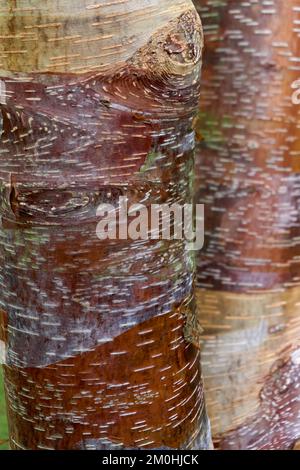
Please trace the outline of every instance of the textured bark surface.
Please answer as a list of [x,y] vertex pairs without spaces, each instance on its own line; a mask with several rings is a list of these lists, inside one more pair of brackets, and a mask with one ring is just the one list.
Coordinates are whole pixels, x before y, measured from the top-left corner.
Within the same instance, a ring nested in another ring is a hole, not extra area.
[[296,0],[280,0],[267,2],[228,0],[217,2],[206,0],[194,0],[202,17],[206,45],[200,114],[195,124],[199,142],[198,157],[198,200],[206,204],[206,244],[198,259],[198,300],[200,320],[204,329],[202,359],[209,413],[216,442],[224,449],[292,449],[300,435],[300,404],[299,397],[300,375],[300,245],[299,241],[300,229],[299,204],[300,172],[299,83],[300,73],[300,3]]
[[6,355],[5,377],[11,444],[16,449],[187,448],[208,448],[210,440],[204,404],[198,349],[183,338],[185,319],[195,316],[193,296],[194,256],[183,241],[100,241],[96,236],[96,207],[103,202],[117,204],[119,196],[126,196],[129,203],[184,203],[192,200],[193,153],[194,139],[192,123],[198,100],[202,42],[201,24],[191,2],[178,0],[131,0],[95,4],[90,1],[0,1],[1,146],[0,151],[1,206],[0,254],[1,258],[1,339]]

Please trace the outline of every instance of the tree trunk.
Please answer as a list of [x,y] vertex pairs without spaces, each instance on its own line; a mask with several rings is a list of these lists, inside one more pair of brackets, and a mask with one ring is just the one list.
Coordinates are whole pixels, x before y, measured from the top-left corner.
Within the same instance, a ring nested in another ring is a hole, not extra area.
[[197,294],[200,318],[204,328],[202,360],[208,407],[215,439],[221,449],[292,449],[300,435],[300,404],[299,397],[300,375],[300,199],[300,130],[299,126],[300,80],[300,13],[299,2],[295,0],[280,0],[268,2],[229,0],[221,2],[194,0],[202,17],[206,47],[200,111],[195,125],[199,143],[198,160],[198,200],[206,204],[206,244],[198,259],[198,289]]
[[195,316],[193,297],[193,256],[184,241],[144,240],[99,240],[96,235],[98,204],[105,202],[116,206],[120,196],[127,198],[128,205],[142,202],[146,205],[177,202],[184,204],[192,198],[193,144],[192,120],[197,107],[202,43],[201,24],[190,0],[129,0],[103,3],[81,0],[13,0],[1,2],[0,96],[2,120],[0,180],[2,225],[0,233],[2,344],[5,348],[5,378],[11,447],[18,449],[208,448],[210,441],[199,364],[199,349],[183,338],[184,325]]

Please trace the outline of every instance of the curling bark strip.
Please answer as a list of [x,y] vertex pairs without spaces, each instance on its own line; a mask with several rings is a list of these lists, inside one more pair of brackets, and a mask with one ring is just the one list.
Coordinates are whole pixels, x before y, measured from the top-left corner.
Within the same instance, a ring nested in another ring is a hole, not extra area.
[[184,339],[184,327],[195,318],[193,286],[194,260],[184,241],[143,240],[101,241],[96,237],[97,207],[102,203],[114,204],[123,195],[129,203],[184,203],[192,200],[193,151],[194,141],[192,122],[197,105],[203,40],[200,21],[190,1],[127,0],[110,2],[16,0],[0,2],[1,146],[0,150],[1,212],[0,250],[1,262],[1,340],[6,346],[5,379],[11,446],[15,449],[189,448],[207,448],[210,443],[199,363],[199,348]]
[[206,48],[200,111],[195,125],[198,138],[198,201],[206,205],[206,244],[198,259],[198,285],[197,296],[201,323],[204,328],[202,356],[209,412],[216,441],[222,449],[292,449],[300,435],[300,408],[299,395],[300,373],[300,340],[299,233],[300,141],[298,91],[300,72],[300,2],[296,0],[280,0],[267,2],[227,0],[219,2],[194,0],[203,20]]

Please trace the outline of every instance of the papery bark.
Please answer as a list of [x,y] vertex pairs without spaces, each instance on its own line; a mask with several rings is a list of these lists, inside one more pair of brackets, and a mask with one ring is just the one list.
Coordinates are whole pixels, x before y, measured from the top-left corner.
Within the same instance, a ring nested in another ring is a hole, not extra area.
[[266,2],[229,0],[218,2],[195,0],[195,4],[202,17],[206,47],[199,116],[195,125],[198,137],[198,201],[206,204],[206,244],[198,259],[198,288],[197,295],[200,320],[204,328],[202,357],[209,413],[211,418],[214,438],[221,449],[292,449],[300,435],[300,404],[299,397],[300,375],[300,246],[299,239],[300,231],[299,202],[300,174],[299,82],[300,74],[300,9],[298,0],[281,0]]
[[142,240],[100,241],[96,235],[96,209],[101,202],[116,205],[120,196],[126,197],[129,203],[185,203],[192,199],[193,149],[194,143],[192,123],[198,100],[202,42],[201,22],[189,0],[130,0],[110,2],[16,0],[0,2],[1,148],[0,153],[1,205],[0,254],[1,258],[1,340],[6,349],[5,379],[11,447],[17,449],[187,448],[204,449],[211,445],[204,402],[198,348],[184,339],[184,324],[194,315],[193,288],[193,256],[184,241]]

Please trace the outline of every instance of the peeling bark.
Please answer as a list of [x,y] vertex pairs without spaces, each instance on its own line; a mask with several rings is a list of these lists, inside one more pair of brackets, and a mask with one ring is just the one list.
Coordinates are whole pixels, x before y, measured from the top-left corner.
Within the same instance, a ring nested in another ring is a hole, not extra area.
[[194,142],[192,123],[198,100],[202,42],[201,23],[190,2],[183,0],[130,0],[95,4],[84,1],[17,1],[1,2],[0,28],[1,32],[0,59],[2,133],[0,154],[1,206],[2,223],[0,232],[2,337],[6,344],[5,378],[11,445],[14,449],[186,448],[205,449],[210,445],[209,428],[205,411],[198,348],[185,340],[183,334],[186,315],[194,316],[193,285],[194,276],[193,255],[183,241],[100,241],[96,236],[96,207],[103,202],[116,204],[120,196],[126,196],[129,203],[185,203],[192,199],[193,152]]
[[199,142],[198,155],[198,200],[206,205],[206,244],[198,259],[198,301],[200,321],[204,329],[202,358],[208,407],[215,439],[221,449],[292,449],[300,435],[300,406],[299,395],[300,373],[300,318],[299,255],[300,213],[299,208],[300,168],[299,164],[300,146],[299,112],[300,58],[299,2],[295,0],[281,0],[265,2],[229,0],[217,2],[194,0],[203,20],[206,47],[200,111],[195,126]]

